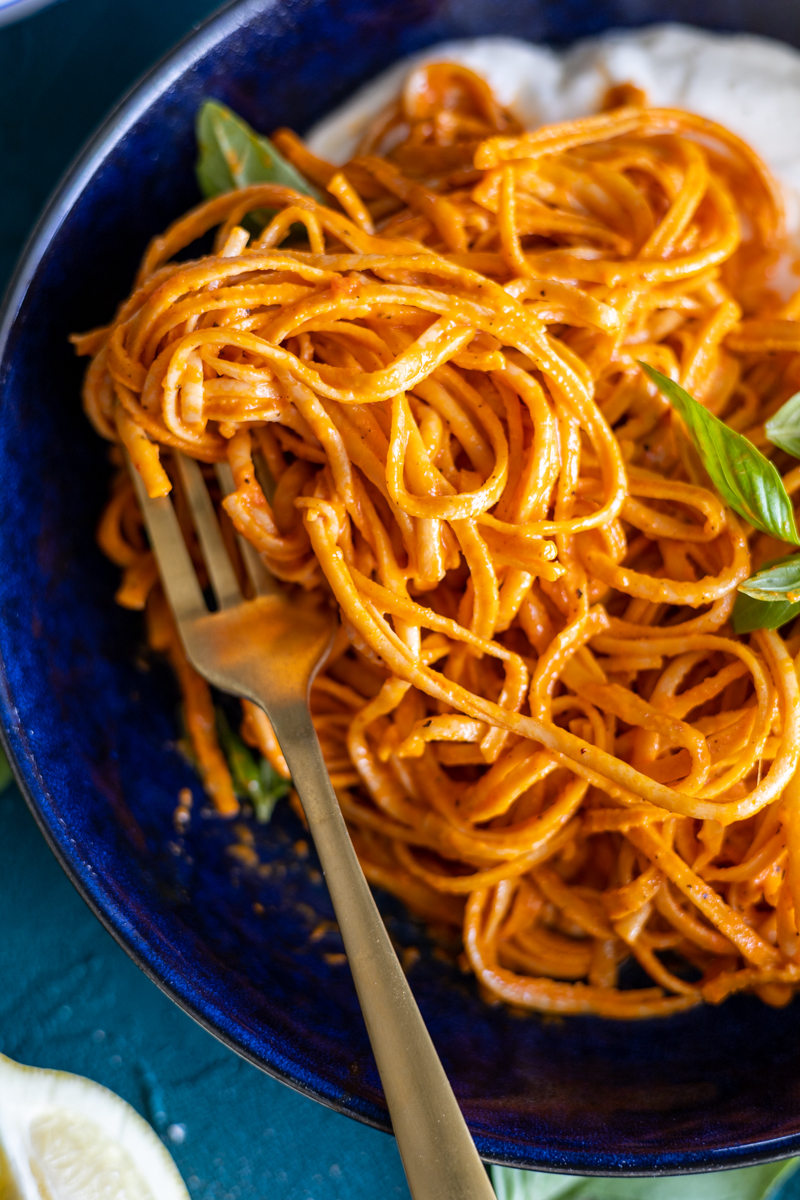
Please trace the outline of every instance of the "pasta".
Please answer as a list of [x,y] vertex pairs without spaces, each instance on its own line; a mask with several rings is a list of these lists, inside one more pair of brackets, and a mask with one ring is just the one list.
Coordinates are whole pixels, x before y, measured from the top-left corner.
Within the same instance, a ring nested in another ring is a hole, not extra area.
[[[796,907],[800,902],[800,708],[796,670],[800,625],[736,636],[729,623],[738,584],[787,548],[745,526],[707,486],[684,430],[638,363],[653,365],[774,456],[790,495],[800,490],[800,470],[767,446],[762,424],[800,385],[800,293],[783,303],[768,283],[784,247],[781,194],[754,151],[724,128],[683,111],[652,108],[632,85],[611,88],[601,113],[526,133],[468,68],[443,62],[414,69],[398,102],[376,119],[356,157],[340,169],[317,157],[288,129],[274,135],[277,147],[326,197],[326,204],[276,184],[253,185],[200,204],[149,245],[134,290],[109,326],[72,339],[90,359],[84,405],[98,433],[127,448],[152,497],[171,493],[201,571],[169,453],[177,449],[207,464],[228,460],[237,490],[217,503],[233,555],[237,530],[288,587],[329,591],[341,609],[341,632],[312,692],[312,711],[334,785],[367,877],[431,922],[463,928],[464,961],[488,999],[528,1010],[633,1019],[668,1014],[745,989],[783,1006],[800,983]],[[103,549],[123,570],[118,603],[146,611],[151,645],[169,654],[182,689],[189,731],[207,790],[222,816],[239,810],[228,767],[216,739],[210,690],[186,661],[159,584],[129,481],[121,468],[98,533]],[[243,701],[242,734],[285,777],[287,768],[265,714]],[[620,988],[619,968],[634,959],[651,986]],[[215,229],[213,250],[176,258]],[[268,211],[265,227],[253,234],[250,213]]]

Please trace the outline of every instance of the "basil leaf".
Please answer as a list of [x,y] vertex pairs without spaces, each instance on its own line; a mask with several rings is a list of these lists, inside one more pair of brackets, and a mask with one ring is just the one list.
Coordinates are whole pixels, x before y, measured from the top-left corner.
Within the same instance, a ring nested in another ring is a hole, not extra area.
[[259,777],[260,787],[258,795],[253,795],[253,801],[256,818],[259,823],[267,823],[270,819],[278,800],[287,795],[291,787],[291,782],[278,774],[266,758],[262,757],[259,764]]
[[796,392],[766,423],[764,427],[767,438],[775,445],[795,457],[800,458],[800,392]]
[[225,106],[214,100],[206,100],[198,112],[196,127],[199,155],[196,170],[199,185],[207,199],[238,188],[259,183],[278,183],[319,200],[321,195],[279,152],[268,138],[258,134],[244,121]]
[[800,554],[793,554],[764,565],[760,570],[739,586],[739,590],[755,599],[770,602],[788,600],[791,604],[800,601]]
[[776,629],[800,615],[800,554],[794,554],[765,564],[761,570],[740,585],[731,620],[735,633],[746,633],[758,629]]
[[289,781],[282,778],[265,758],[257,759],[238,734],[233,731],[223,709],[216,707],[216,719],[219,741],[229,767],[235,792],[240,799],[249,801],[252,805],[258,822],[265,823],[269,821],[278,800],[288,793],[291,785]]
[[800,546],[792,505],[777,469],[747,438],[728,427],[680,386],[644,362],[639,362],[642,369],[667,397],[682,418],[712,482],[723,500],[755,528],[781,541]]
[[800,602],[792,603],[786,600],[770,601],[755,599],[739,590],[731,616],[731,622],[735,633],[740,634],[752,632],[758,629],[778,629],[800,614]]

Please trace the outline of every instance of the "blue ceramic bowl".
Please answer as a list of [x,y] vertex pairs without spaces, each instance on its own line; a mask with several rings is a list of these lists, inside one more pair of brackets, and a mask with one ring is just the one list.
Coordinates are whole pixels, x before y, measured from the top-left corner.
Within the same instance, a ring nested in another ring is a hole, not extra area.
[[32,14],[42,8],[53,2],[53,0],[0,0],[0,26],[12,23]]
[[[310,939],[321,918],[332,918],[327,892],[297,820],[284,804],[268,827],[254,827],[260,870],[243,870],[228,852],[235,833],[221,820],[196,816],[185,840],[177,840],[171,820],[179,788],[192,787],[196,814],[205,804],[195,777],[176,750],[176,691],[167,669],[141,665],[141,619],[113,606],[116,573],[95,549],[94,528],[108,488],[106,450],[82,416],[78,396],[82,370],[66,342],[67,333],[104,322],[127,290],[147,239],[196,202],[193,119],[203,96],[218,96],[259,128],[304,128],[394,59],[442,38],[497,33],[564,42],[615,25],[693,19],[800,40],[800,9],[789,0],[717,0],[702,9],[676,0],[239,0],[199,29],[146,78],[104,124],[57,191],[19,267],[2,324],[0,458],[0,707],[7,744],[22,788],[53,850],[88,903],[143,970],[206,1028],[263,1069],[342,1112],[387,1129],[387,1112],[349,973],[334,957],[342,950],[336,934]],[[474,983],[430,946],[422,929],[388,896],[381,904],[396,942],[423,946],[410,981],[483,1157],[496,1162],[589,1174],[676,1173],[758,1162],[800,1151],[800,1003],[776,1012],[750,996],[651,1023],[525,1019],[481,1002]]]

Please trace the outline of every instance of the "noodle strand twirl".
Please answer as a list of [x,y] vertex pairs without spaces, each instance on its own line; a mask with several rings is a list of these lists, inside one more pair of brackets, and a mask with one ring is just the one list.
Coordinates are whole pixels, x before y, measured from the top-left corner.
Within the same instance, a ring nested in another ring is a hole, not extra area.
[[[735,636],[729,622],[738,584],[790,548],[742,524],[710,488],[682,425],[639,364],[643,362],[687,388],[713,413],[764,448],[763,424],[800,385],[800,297],[784,305],[767,282],[783,246],[780,193],[756,154],[724,128],[679,110],[650,108],[631,86],[611,90],[604,113],[525,133],[469,69],[441,62],[414,70],[399,101],[375,121],[357,155],[340,169],[316,157],[287,129],[274,135],[280,151],[329,198],[327,204],[274,183],[249,186],[201,204],[150,244],[133,292],[109,327],[72,339],[90,357],[84,407],[100,435],[125,446],[152,496],[171,494],[200,569],[170,451],[179,450],[203,462],[233,555],[237,530],[287,586],[329,593],[340,607],[342,631],[312,693],[312,710],[329,768],[368,879],[400,896],[434,926],[461,924],[465,958],[487,996],[523,1009],[634,1018],[663,1015],[748,988],[772,1005],[786,1004],[800,982],[800,804],[799,627]],[[118,602],[147,612],[151,645],[169,654],[183,691],[189,731],[208,793],[223,816],[238,808],[229,771],[216,739],[211,691],[186,662],[163,596],[129,482],[121,470],[99,530],[102,547],[123,572]],[[287,768],[264,713],[245,703],[241,734],[285,777]],[[220,499],[210,464],[229,461],[236,491]],[[213,252],[184,262],[175,256],[215,228]],[[652,986],[619,987],[624,962],[635,961]],[[269,217],[257,234],[250,213]]]

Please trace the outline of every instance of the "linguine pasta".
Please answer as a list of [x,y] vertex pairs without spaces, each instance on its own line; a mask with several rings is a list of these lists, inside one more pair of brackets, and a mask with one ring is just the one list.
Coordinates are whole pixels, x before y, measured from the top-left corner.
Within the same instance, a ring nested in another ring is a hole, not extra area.
[[[754,151],[722,127],[680,110],[651,108],[633,86],[612,88],[602,113],[526,133],[468,68],[442,62],[413,70],[398,102],[376,119],[356,157],[340,169],[316,157],[287,129],[274,142],[328,202],[273,184],[250,186],[199,205],[149,245],[134,290],[110,326],[73,339],[90,360],[83,399],[97,432],[127,448],[152,497],[171,493],[192,544],[170,450],[210,463],[229,461],[237,489],[218,504],[233,556],[236,530],[286,585],[333,596],[341,613],[341,633],[312,693],[312,711],[334,785],[367,877],[434,924],[463,927],[464,960],[488,997],[527,1010],[634,1018],[663,1015],[746,989],[782,1006],[800,983],[797,901],[800,905],[800,707],[794,659],[800,639],[792,626],[736,637],[729,622],[738,586],[759,566],[789,549],[744,525],[711,490],[683,427],[638,363],[678,380],[711,411],[767,450],[762,424],[800,385],[800,295],[784,304],[767,283],[784,245],[780,192]],[[207,791],[223,816],[239,808],[216,735],[210,689],[186,661],[148,550],[130,482],[121,469],[98,533],[103,550],[124,570],[117,601],[146,611],[151,646],[169,654],[183,693],[187,724]],[[264,713],[243,701],[242,736],[286,776],[286,766]],[[619,968],[633,957],[653,986],[620,989]],[[213,251],[180,261],[175,256],[215,229]],[[800,490],[800,468],[776,454],[790,496]]]

